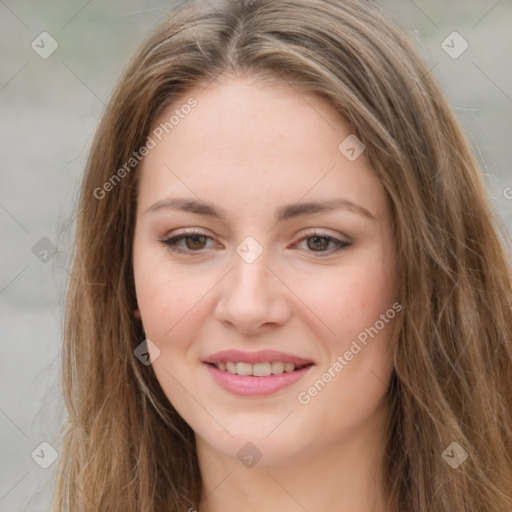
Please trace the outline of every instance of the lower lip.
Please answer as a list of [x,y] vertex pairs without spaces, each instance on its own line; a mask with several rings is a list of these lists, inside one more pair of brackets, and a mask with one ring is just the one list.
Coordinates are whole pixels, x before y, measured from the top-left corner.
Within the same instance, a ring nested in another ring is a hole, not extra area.
[[254,396],[269,395],[295,383],[305,376],[314,365],[311,365],[295,371],[263,377],[247,376],[242,376],[218,369],[212,364],[205,363],[214,380],[224,389],[238,395],[247,396]]

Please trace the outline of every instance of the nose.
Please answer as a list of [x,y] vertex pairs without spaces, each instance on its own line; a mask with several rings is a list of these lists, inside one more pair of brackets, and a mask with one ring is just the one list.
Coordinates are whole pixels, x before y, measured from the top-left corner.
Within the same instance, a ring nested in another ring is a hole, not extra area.
[[220,296],[215,309],[215,317],[226,326],[247,334],[256,334],[285,324],[291,316],[291,310],[287,294],[288,290],[281,280],[276,276],[276,272],[267,267],[268,262],[264,251],[260,257],[251,263],[247,262],[236,253],[233,268],[222,281]]

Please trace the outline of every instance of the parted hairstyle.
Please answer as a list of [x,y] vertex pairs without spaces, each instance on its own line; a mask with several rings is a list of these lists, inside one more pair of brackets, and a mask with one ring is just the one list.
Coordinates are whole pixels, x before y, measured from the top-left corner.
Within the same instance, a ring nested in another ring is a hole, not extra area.
[[[140,322],[133,317],[136,301],[131,258],[136,210],[138,165],[128,168],[107,192],[97,193],[144,146],[158,116],[179,96],[222,75],[281,81],[300,91],[315,93],[328,101],[351,125],[351,129],[366,146],[366,157],[390,199],[396,255],[398,301],[405,307],[396,324],[394,368],[387,395],[390,413],[387,429],[383,487],[389,512],[510,512],[512,508],[512,271],[506,230],[495,216],[478,163],[454,113],[411,42],[380,8],[365,0],[262,0],[251,2],[206,0],[180,3],[137,52],[122,75],[104,113],[91,148],[80,193],[71,278],[68,285],[63,352],[63,387],[67,416],[54,496],[54,512],[176,512],[195,507],[201,502],[202,488],[193,432],[168,401],[151,368],[135,358],[134,350],[144,338]],[[469,454],[457,470],[447,465],[441,454],[455,441]]]

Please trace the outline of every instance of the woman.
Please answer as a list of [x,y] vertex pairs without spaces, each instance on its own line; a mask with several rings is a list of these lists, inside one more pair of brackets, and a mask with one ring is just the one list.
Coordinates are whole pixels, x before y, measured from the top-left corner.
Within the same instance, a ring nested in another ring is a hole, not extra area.
[[453,113],[414,49],[373,4],[354,0],[267,0],[241,3],[225,1],[182,4],[141,48],[124,73],[104,115],[94,141],[82,187],[64,346],[64,390],[69,413],[55,497],[55,510],[190,511],[246,510],[508,512],[512,505],[512,273],[481,175]]

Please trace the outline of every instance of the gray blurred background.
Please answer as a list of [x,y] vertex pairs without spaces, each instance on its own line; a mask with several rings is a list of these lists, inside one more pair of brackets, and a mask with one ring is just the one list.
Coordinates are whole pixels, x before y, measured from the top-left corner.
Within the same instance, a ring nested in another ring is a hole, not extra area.
[[[73,228],[72,218],[88,149],[101,114],[118,77],[136,47],[165,16],[172,3],[156,0],[141,1],[57,0],[43,2],[16,0],[0,0],[0,143],[1,147],[0,220],[2,243],[0,274],[1,353],[0,362],[0,512],[50,511],[56,462],[60,446],[58,429],[65,417],[60,390],[60,361],[63,307]],[[512,58],[512,2],[508,0],[460,0],[449,2],[438,0],[378,0],[408,32],[446,92],[478,152],[496,211],[501,215],[508,232],[512,232]]]

